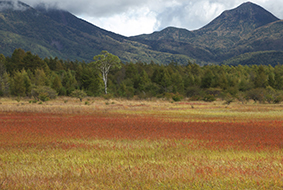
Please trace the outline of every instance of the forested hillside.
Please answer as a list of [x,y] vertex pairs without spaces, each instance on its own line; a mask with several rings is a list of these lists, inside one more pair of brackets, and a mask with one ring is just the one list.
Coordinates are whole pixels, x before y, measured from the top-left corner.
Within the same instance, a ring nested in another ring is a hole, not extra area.
[[185,65],[181,65],[176,62],[172,62],[167,65],[160,65],[153,62],[147,63],[141,62],[131,63],[133,62],[122,63],[120,68],[112,69],[108,76],[108,95],[104,94],[104,86],[101,76],[100,70],[93,64],[82,62],[65,61],[57,58],[48,58],[42,59],[38,56],[20,49],[16,49],[11,57],[0,56],[0,96],[28,97],[43,101],[60,96],[75,96],[73,92],[77,90],[84,92],[89,96],[103,96],[106,98],[117,97],[146,99],[154,97],[171,99],[178,101],[187,96],[190,100],[196,100],[213,101],[217,98],[221,98],[229,103],[237,99],[243,102],[250,99],[261,102],[278,103],[283,101],[283,66],[279,64],[275,66],[252,65],[246,66],[229,66],[225,65],[217,66],[206,66],[202,67],[194,63],[189,62]]

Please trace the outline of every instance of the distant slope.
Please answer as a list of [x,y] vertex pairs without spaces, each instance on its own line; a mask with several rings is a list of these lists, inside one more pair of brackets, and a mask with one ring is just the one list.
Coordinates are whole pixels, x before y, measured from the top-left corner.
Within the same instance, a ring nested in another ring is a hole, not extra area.
[[254,52],[242,54],[238,56],[232,58],[228,60],[226,60],[221,64],[230,65],[270,65],[274,67],[275,66],[279,64],[280,64],[280,60],[283,60],[283,51],[261,51],[259,52]]
[[144,44],[148,45],[150,49],[162,52],[170,53],[175,54],[182,54],[193,58],[197,60],[201,60],[205,62],[209,62],[214,60],[214,56],[210,51],[199,46],[195,46],[194,44],[190,42],[192,39],[196,38],[196,35],[192,32],[189,31],[185,29],[181,29],[172,27],[169,27],[159,32],[154,32],[153,34],[147,35],[142,35],[138,36],[130,37],[130,40],[137,41]]

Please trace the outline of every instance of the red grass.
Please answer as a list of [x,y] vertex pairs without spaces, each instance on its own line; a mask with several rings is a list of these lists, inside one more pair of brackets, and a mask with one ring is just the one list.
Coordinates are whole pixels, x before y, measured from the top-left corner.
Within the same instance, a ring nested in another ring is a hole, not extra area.
[[200,145],[205,148],[212,149],[231,149],[264,150],[275,150],[283,148],[283,121],[262,121],[235,123],[229,122],[174,122],[164,121],[151,117],[127,116],[110,114],[112,116],[100,115],[61,115],[37,113],[0,113],[0,147],[19,146],[44,146],[48,143],[52,142],[51,146],[61,146],[67,148],[72,145],[57,144],[56,141],[67,138],[80,139],[130,139],[128,140],[143,139],[153,140],[160,139],[193,139],[202,140]]

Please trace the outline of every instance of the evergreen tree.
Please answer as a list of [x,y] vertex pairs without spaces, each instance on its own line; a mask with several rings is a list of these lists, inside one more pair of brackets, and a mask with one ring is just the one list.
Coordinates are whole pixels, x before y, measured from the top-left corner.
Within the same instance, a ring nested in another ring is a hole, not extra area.
[[268,84],[268,76],[266,75],[264,66],[260,65],[258,68],[257,74],[256,74],[254,82],[255,88],[265,88]]
[[26,90],[25,77],[22,72],[18,71],[17,70],[14,74],[13,78],[12,79],[12,95],[19,96],[26,96]]
[[32,87],[31,81],[29,77],[27,72],[23,69],[21,73],[24,80],[24,84],[26,91],[25,90],[25,95],[30,95],[31,91],[31,85]]
[[10,77],[8,73],[6,71],[0,78],[0,95],[3,96],[9,96],[10,94]]
[[11,74],[11,73],[15,71],[19,71],[22,67],[23,68],[24,63],[22,62],[22,58],[23,59],[25,55],[25,51],[21,49],[15,49],[11,57],[11,58],[6,59],[6,66],[7,72]]
[[51,83],[49,79],[46,75],[43,69],[36,69],[35,72],[35,77],[33,83],[37,86],[50,86]]
[[66,73],[65,70],[62,75],[62,84],[66,91],[66,95],[68,95],[73,91],[75,90],[77,86],[77,82],[75,77],[75,73],[72,73],[71,69],[70,71],[69,69]]
[[152,79],[153,82],[159,85],[160,85],[161,89],[161,92],[159,93],[168,92],[169,90],[169,88],[172,82],[171,81],[171,75],[170,77],[169,73],[166,68],[162,65],[162,66],[159,67],[161,68],[156,68],[156,69],[153,74]]
[[172,81],[173,89],[173,93],[177,93],[177,92],[181,94],[184,94],[184,82],[181,76],[178,71],[172,75]]
[[81,88],[85,90],[86,91],[88,95],[92,96],[96,96],[100,95],[103,91],[102,90],[103,86],[103,82],[100,77],[99,78],[100,73],[98,73],[96,69],[92,67],[84,67],[80,74],[81,75],[80,78]]
[[274,75],[275,83],[275,88],[279,90],[283,90],[283,66],[278,65],[276,66],[275,67],[275,77]]
[[146,88],[146,86],[150,81],[150,80],[146,72],[144,71],[146,70],[142,70],[140,76],[139,74],[137,89],[139,92],[145,92]]
[[201,88],[210,88],[212,85],[214,76],[211,70],[209,69],[208,68],[205,72],[203,77],[201,81]]
[[46,63],[37,55],[33,55],[29,50],[22,59],[22,61],[21,59],[22,65],[19,66],[18,69],[21,70],[23,69],[32,71],[33,72],[37,69],[44,69],[45,66],[46,68]]
[[4,74],[5,72],[6,74],[6,69],[5,65],[6,59],[4,55],[2,54],[0,54],[0,76],[1,78]]
[[56,90],[57,93],[59,93],[62,87],[62,85],[60,77],[55,73],[51,74],[53,75],[53,78],[51,87],[55,90]]

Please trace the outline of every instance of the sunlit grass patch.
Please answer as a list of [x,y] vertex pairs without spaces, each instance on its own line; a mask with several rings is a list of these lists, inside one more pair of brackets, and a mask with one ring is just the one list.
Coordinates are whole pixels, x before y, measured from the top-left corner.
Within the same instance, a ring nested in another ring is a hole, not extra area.
[[[3,187],[47,188],[49,183],[51,188],[58,187],[62,188],[67,187],[72,189],[86,187],[97,188],[110,188],[117,189],[133,187],[145,189],[156,188],[160,189],[165,188],[195,188],[199,189],[213,187],[220,189],[224,189],[235,186],[244,188],[267,187],[280,187],[282,183],[283,166],[282,159],[283,151],[271,152],[253,152],[238,150],[211,150],[199,147],[196,142],[189,140],[159,140],[155,141],[141,140],[101,140],[97,139],[92,141],[78,140],[65,141],[69,144],[75,145],[72,147],[55,146],[40,150],[39,148],[12,149],[8,152],[1,149],[0,159],[3,170],[1,172],[1,179],[4,183]],[[79,146],[84,143],[88,146]],[[83,185],[78,188],[77,184]],[[20,182],[17,186],[15,182]]]
[[[237,104],[227,107],[219,103],[194,104],[194,108],[187,104],[164,103],[160,102],[143,106],[137,102],[116,102],[124,106],[117,106],[112,110],[115,104],[106,105],[101,103],[90,105],[79,105],[79,102],[70,102],[75,105],[71,112],[71,107],[64,107],[65,103],[54,105],[56,112],[49,114],[49,105],[41,105],[39,113],[31,107],[23,107],[22,111],[16,112],[0,112],[0,189],[281,189],[283,185],[283,128],[282,113],[280,105],[246,105],[242,107]],[[66,114],[61,111],[69,110]]]

